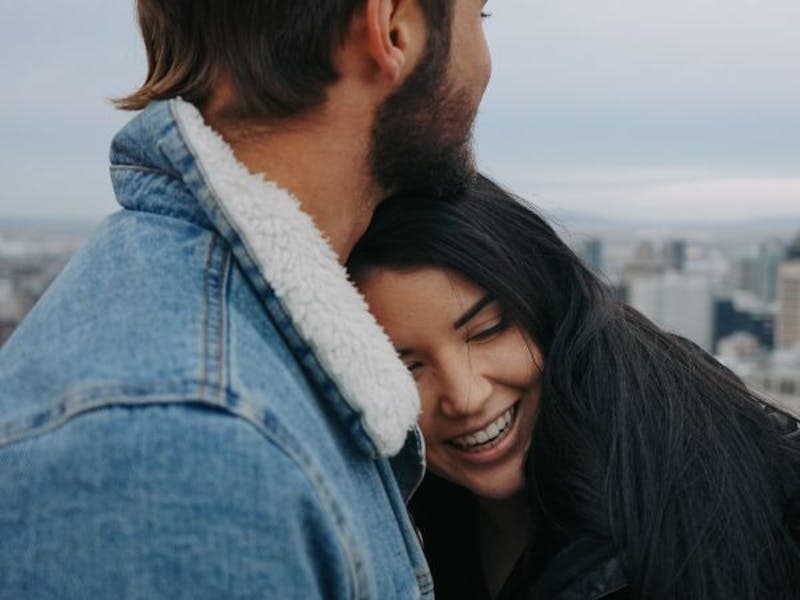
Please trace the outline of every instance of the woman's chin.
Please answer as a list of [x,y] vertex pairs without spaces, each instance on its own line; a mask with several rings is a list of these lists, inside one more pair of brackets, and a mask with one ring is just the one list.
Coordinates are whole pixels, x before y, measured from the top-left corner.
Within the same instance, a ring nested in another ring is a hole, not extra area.
[[521,478],[494,483],[490,482],[482,482],[479,484],[473,484],[466,486],[472,494],[479,498],[494,501],[501,501],[509,499],[518,495],[524,490],[524,483]]

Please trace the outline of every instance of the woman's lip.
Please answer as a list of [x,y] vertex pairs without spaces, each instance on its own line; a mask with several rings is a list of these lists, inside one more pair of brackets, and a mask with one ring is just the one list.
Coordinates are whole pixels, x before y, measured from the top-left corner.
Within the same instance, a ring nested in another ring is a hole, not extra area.
[[514,417],[507,435],[495,445],[484,449],[463,450],[452,444],[447,444],[449,450],[455,454],[461,461],[482,465],[493,463],[503,458],[515,446],[518,435],[518,424],[520,420],[520,400],[515,406]]
[[518,406],[519,400],[516,403],[507,408],[490,420],[483,425],[475,428],[465,433],[462,433],[454,436],[448,440],[448,443],[452,443],[452,440],[454,440],[472,435],[473,436],[489,427],[493,423],[503,416],[508,412]]

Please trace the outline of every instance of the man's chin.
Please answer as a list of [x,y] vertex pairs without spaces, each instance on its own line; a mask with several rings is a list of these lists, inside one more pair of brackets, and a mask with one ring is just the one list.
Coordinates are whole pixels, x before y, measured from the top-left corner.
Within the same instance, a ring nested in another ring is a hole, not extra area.
[[425,161],[417,160],[409,163],[402,169],[403,173],[396,173],[392,176],[382,178],[385,189],[392,195],[400,194],[430,197],[432,199],[437,199],[456,196],[464,192],[473,182],[477,176],[477,171],[471,146],[466,146],[458,153],[453,153],[452,148],[443,152],[451,155],[441,156]]
[[434,198],[438,199],[456,196],[465,192],[476,178],[477,172],[473,161],[471,160],[455,168],[453,166],[447,167],[443,167],[437,174],[433,176],[431,183],[428,187],[428,194]]

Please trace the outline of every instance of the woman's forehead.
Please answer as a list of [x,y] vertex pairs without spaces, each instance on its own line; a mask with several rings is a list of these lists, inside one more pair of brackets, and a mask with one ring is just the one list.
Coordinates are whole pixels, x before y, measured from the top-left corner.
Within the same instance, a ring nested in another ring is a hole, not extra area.
[[361,282],[361,289],[373,313],[392,337],[430,334],[458,329],[465,315],[473,316],[490,303],[483,300],[487,295],[485,290],[458,274],[444,269],[426,267],[410,270],[377,269]]
[[373,300],[384,304],[401,304],[403,300],[425,303],[437,300],[442,304],[464,308],[464,302],[470,299],[486,296],[485,290],[455,271],[434,267],[422,267],[400,270],[380,267],[371,270],[369,274],[359,282],[359,288],[372,304]]

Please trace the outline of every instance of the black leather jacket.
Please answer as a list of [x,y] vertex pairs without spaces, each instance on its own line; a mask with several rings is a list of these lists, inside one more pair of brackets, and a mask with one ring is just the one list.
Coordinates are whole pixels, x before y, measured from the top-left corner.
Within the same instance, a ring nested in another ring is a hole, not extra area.
[[612,553],[604,543],[587,537],[576,540],[549,561],[546,568],[531,589],[528,574],[516,568],[506,583],[498,600],[518,600],[522,598],[541,600],[626,600],[630,598],[628,585],[619,558]]

